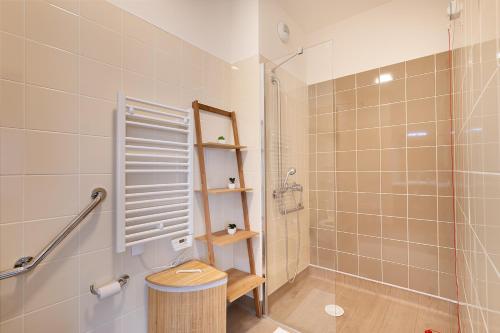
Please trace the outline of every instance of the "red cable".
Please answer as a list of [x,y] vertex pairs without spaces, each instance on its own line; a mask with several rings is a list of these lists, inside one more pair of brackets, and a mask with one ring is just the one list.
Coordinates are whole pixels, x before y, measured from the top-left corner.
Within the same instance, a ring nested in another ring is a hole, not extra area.
[[455,178],[454,145],[454,139],[453,108],[453,85],[452,75],[453,71],[452,62],[451,35],[450,29],[448,29],[448,54],[449,68],[450,72],[449,79],[450,90],[449,99],[450,130],[451,146],[450,152],[451,156],[451,167],[452,175],[451,173],[452,189],[452,214],[454,229],[454,243],[455,265],[455,273],[456,295],[456,309],[457,313],[458,333],[462,332],[461,331],[460,324],[460,313],[459,296],[458,265],[458,261],[457,257],[458,253],[457,248],[457,231],[455,207]]

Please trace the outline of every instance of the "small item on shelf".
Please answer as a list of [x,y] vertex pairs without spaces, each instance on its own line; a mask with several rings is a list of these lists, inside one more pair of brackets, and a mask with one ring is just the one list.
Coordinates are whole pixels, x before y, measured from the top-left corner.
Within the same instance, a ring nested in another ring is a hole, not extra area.
[[228,224],[227,230],[228,234],[233,235],[236,233],[237,229],[236,224]]
[[232,177],[229,178],[228,188],[231,189],[235,189],[236,187],[236,186],[235,182],[236,178]]
[[217,142],[220,144],[225,144],[226,142],[225,138],[224,136],[220,136],[217,138]]

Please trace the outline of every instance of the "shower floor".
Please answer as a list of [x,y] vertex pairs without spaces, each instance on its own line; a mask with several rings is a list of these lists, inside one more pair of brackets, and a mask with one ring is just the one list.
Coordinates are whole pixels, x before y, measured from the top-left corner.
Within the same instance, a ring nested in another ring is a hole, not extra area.
[[[294,284],[288,284],[279,289],[269,297],[269,318],[257,319],[244,306],[236,304],[230,308],[228,320],[228,332],[255,332],[270,333],[274,332],[280,323],[293,328],[303,333],[324,333],[329,332],[358,333],[407,332],[422,333],[427,329],[432,329],[441,333],[448,333],[457,332],[455,306],[448,302],[372,282],[359,279],[319,269],[310,267],[298,276]],[[336,302],[345,309],[345,314],[341,317],[334,318],[326,314],[324,310],[325,305]],[[239,324],[237,330],[230,330],[230,322],[238,317]]]

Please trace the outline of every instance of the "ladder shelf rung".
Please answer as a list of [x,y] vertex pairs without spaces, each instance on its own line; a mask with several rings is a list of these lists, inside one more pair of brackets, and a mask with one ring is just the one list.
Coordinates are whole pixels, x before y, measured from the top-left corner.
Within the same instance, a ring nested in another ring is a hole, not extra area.
[[265,282],[264,278],[250,273],[244,272],[234,268],[229,269],[225,272],[228,274],[227,297],[228,302],[232,302],[246,294],[250,291],[258,287]]
[[[259,234],[258,232],[250,231],[246,230],[238,229],[236,233],[233,235],[228,234],[226,230],[223,230],[212,233],[212,241],[214,245],[221,246],[229,245],[243,240],[249,239]],[[195,238],[198,240],[203,241],[207,241],[207,235],[202,235]]]
[[[219,194],[237,192],[249,192],[254,190],[251,188],[237,188],[233,189],[225,188],[210,188],[212,189],[208,189],[208,194]],[[194,191],[198,192],[202,192],[202,190],[201,189],[197,189]]]

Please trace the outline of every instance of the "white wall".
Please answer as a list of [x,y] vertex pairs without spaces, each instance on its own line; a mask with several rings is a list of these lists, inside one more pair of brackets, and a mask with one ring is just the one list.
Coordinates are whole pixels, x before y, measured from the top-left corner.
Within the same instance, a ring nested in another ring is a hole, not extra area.
[[150,0],[146,1],[128,0],[107,0],[125,10],[130,12],[188,42],[230,63],[251,57],[258,53],[258,0],[212,0],[208,1],[192,0]]
[[309,57],[310,70],[308,74],[308,83],[310,84],[330,79],[317,68],[327,67],[333,62],[333,78],[339,77],[403,61],[441,52],[447,50],[448,44],[448,38],[447,31],[449,22],[446,12],[448,0],[396,0],[349,18],[310,34],[307,37],[307,45],[312,45],[333,39],[333,61],[323,56]]

